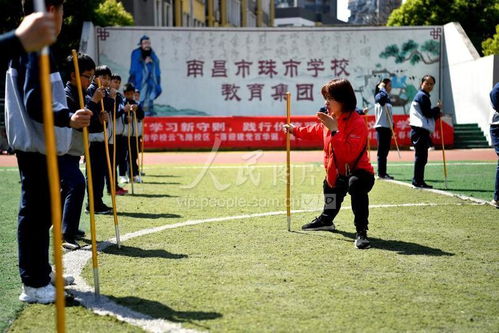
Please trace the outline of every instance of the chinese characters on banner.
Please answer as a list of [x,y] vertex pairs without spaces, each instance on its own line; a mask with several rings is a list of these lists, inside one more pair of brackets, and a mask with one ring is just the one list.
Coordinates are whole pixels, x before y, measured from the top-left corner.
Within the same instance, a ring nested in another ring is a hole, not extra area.
[[[285,148],[285,135],[281,129],[285,121],[285,117],[273,116],[266,117],[158,117],[146,118],[144,128],[145,147],[155,149],[188,149],[211,148],[217,138],[221,141],[221,148]],[[400,147],[408,147],[410,143],[410,134],[409,117],[405,115],[394,115],[394,130]],[[292,135],[292,148],[322,148],[322,139],[314,141],[295,140]],[[296,126],[306,126],[315,124],[317,120],[315,116],[293,116],[292,123]],[[376,133],[374,127],[374,116],[368,116],[370,142],[372,149],[377,146]],[[444,145],[452,145],[454,141],[453,128],[444,121]],[[433,135],[434,146],[440,146],[441,140],[439,123],[437,120],[436,131]]]
[[[329,73],[331,77],[347,77],[351,74],[346,70],[350,62],[348,59],[335,59],[329,60],[329,64],[322,59],[315,58],[303,63],[299,61],[291,59],[279,63],[272,59],[254,61],[249,61],[242,59],[229,64],[226,60],[213,60],[213,64],[205,64],[205,61],[194,59],[186,60],[186,77],[194,79],[208,75],[213,78],[228,78],[229,68],[231,73],[237,78],[239,83],[227,82],[221,83],[220,88],[220,93],[224,101],[262,101],[262,98],[269,98],[281,102],[285,99],[287,91],[291,91],[296,101],[314,101],[314,84],[309,82],[298,83],[293,86],[284,83],[268,84],[268,87],[263,83],[248,82],[245,86],[240,84],[240,80],[245,78],[255,71],[259,78],[272,78],[276,76],[292,78],[300,76],[300,73],[317,78],[320,72],[324,72]],[[315,89],[321,89],[321,86],[316,85]],[[265,88],[267,90],[265,94],[262,93]]]

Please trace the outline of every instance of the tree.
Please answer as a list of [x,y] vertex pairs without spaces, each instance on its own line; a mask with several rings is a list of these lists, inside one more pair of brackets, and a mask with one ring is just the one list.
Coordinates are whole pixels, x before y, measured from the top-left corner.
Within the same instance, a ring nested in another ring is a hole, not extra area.
[[95,17],[94,24],[101,26],[126,26],[133,25],[134,21],[132,15],[125,10],[122,3],[115,0],[105,0],[101,2],[95,12]]
[[439,1],[423,0],[407,0],[402,6],[392,12],[387,22],[388,26],[438,25],[443,25],[452,22],[459,22],[465,31],[477,50],[482,51],[481,42],[494,35],[494,28],[497,23],[497,19],[499,16],[499,2],[496,0],[443,0]]
[[499,54],[499,24],[497,25],[496,26],[496,34],[492,37],[482,42],[482,48],[484,55],[490,55]]

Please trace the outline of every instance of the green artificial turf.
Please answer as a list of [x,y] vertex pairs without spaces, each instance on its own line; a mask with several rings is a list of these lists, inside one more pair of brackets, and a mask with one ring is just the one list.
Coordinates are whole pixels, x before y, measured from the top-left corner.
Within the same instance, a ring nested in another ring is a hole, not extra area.
[[[128,307],[151,316],[181,323],[183,327],[214,331],[297,331],[497,331],[499,327],[498,286],[498,248],[496,240],[498,211],[494,208],[378,180],[370,195],[370,238],[373,247],[365,252],[353,248],[354,226],[348,195],[336,220],[338,232],[300,232],[300,226],[316,216],[317,212],[293,213],[292,232],[288,232],[285,214],[227,220],[171,229],[125,241],[120,251],[113,245],[99,255],[101,293]],[[160,166],[146,168],[145,183],[135,185],[136,196],[117,197],[121,235],[147,228],[193,220],[284,211],[285,175],[283,167],[268,165],[256,168],[243,166],[218,166],[208,169],[202,167]],[[2,226],[2,267],[10,264],[11,270],[2,269],[1,288],[11,281],[1,302],[3,327],[22,310],[11,331],[54,331],[54,306],[29,305],[23,308],[17,300],[19,289],[15,232],[19,188],[17,173],[4,168],[0,171],[8,183],[1,182],[1,219],[12,222]],[[320,208],[323,168],[318,164],[296,164],[293,169],[292,210]],[[108,317],[100,317],[74,303],[66,309],[68,331],[133,331],[137,328]],[[483,175],[496,167],[490,164],[461,166],[449,174],[449,185],[468,187],[470,193],[481,193],[487,181]],[[114,237],[113,216],[97,216],[98,241]],[[413,166],[389,165],[388,172],[400,180],[409,180]],[[93,283],[91,266],[87,265],[83,273],[89,285]],[[461,170],[472,182],[451,179]],[[88,218],[83,213],[82,228],[88,231]],[[427,167],[427,180],[432,183],[432,167]],[[435,206],[395,206],[401,204],[431,204]]]

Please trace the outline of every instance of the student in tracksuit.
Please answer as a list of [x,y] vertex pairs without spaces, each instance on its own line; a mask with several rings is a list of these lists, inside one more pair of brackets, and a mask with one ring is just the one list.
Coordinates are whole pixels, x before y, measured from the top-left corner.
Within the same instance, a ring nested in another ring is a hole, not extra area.
[[[5,106],[7,135],[10,146],[15,148],[21,181],[21,196],[18,219],[19,270],[23,286],[19,300],[27,302],[50,303],[55,301],[55,289],[51,283],[52,270],[49,261],[49,231],[51,224],[51,215],[50,194],[47,173],[46,150],[43,126],[43,118],[38,55],[34,52],[12,60],[6,75],[6,95]],[[52,103],[57,147],[56,151],[59,156],[68,153],[71,136],[71,128],[82,128],[90,124],[91,111],[79,110],[71,115],[67,107],[64,86],[59,72],[55,71],[52,62],[50,77],[52,88]],[[63,11],[63,0],[46,0],[47,11],[54,16],[58,35],[62,27]],[[31,1],[24,1],[26,15],[34,11]]]
[[414,174],[412,182],[412,186],[419,188],[432,188],[432,186],[427,184],[424,180],[425,167],[428,159],[428,150],[432,144],[431,135],[435,129],[435,120],[439,118],[441,114],[440,110],[443,106],[439,100],[436,107],[431,108],[430,94],[436,82],[435,78],[430,75],[425,75],[422,79],[420,89],[414,98],[410,108],[411,141],[415,149],[415,153]]
[[[128,183],[129,181],[126,176],[127,168],[128,168],[127,161],[127,138],[125,130],[126,129],[125,122],[125,115],[123,111],[124,105],[124,97],[119,91],[121,84],[121,77],[117,74],[113,74],[111,77],[111,87],[117,91],[116,102],[118,112],[117,115],[120,114],[120,115],[116,120],[116,166],[118,170],[117,175],[119,175],[119,183]],[[116,192],[117,195],[124,195],[128,193],[127,190],[117,185]]]
[[392,133],[393,116],[392,115],[392,107],[389,95],[391,88],[391,79],[385,78],[379,82],[375,89],[375,127],[377,134],[378,147],[377,148],[378,170],[378,177],[385,179],[392,179],[394,178],[387,173],[387,158],[390,148]]
[[[70,149],[67,154],[59,157],[62,201],[63,205],[62,223],[63,227],[63,247],[70,250],[75,250],[81,248],[76,239],[81,238],[86,234],[79,227],[80,218],[85,192],[85,178],[80,170],[79,165],[80,159],[84,152],[83,132],[80,130],[73,129]],[[100,101],[103,97],[103,90],[96,89],[92,98],[86,96],[85,107],[93,112],[90,125],[88,129],[90,133],[102,132],[103,128],[102,121],[106,120],[107,113],[99,113]],[[69,56],[67,60],[67,73],[69,81],[66,84],[65,90],[69,111],[74,112],[80,108],[78,91],[73,61],[73,57]],[[94,75],[95,69],[95,63],[87,54],[79,54],[78,61],[80,72],[80,79],[84,97],[88,87]]]
[[326,170],[326,176],[323,184],[324,202],[324,209],[321,215],[310,222],[302,226],[302,230],[315,231],[335,231],[335,226],[333,221],[339,212],[344,198],[348,192],[351,196],[352,208],[354,215],[354,222],[357,232],[354,244],[357,249],[365,249],[370,247],[370,243],[367,237],[369,209],[369,199],[368,194],[374,184],[374,171],[367,154],[367,139],[368,133],[362,116],[355,112],[356,98],[352,87],[348,80],[342,79],[334,79],[322,87],[322,93],[326,103],[327,113],[318,112],[317,116],[320,122],[314,125],[298,127],[291,125],[285,125],[284,129],[292,134],[297,138],[306,139],[313,139],[322,138],[324,146],[324,166]]
[[[138,183],[142,182],[141,178],[139,174],[138,162],[139,152],[137,149],[137,143],[141,135],[141,127],[145,114],[141,106],[134,100],[135,88],[132,83],[127,83],[124,87],[124,91],[125,99],[124,103],[125,107],[124,108],[125,115],[130,115],[125,118],[125,127],[127,135],[130,128],[131,144],[131,154],[128,155],[132,162],[132,169],[129,173],[130,177],[134,177],[134,182]],[[137,120],[137,127],[135,127],[134,114]],[[138,144],[140,148],[140,141]]]
[[[112,213],[112,208],[104,204],[103,199],[103,192],[106,179],[109,187],[110,185],[106,156],[104,138],[104,132],[99,133],[92,133],[89,135],[90,139],[90,153],[92,174],[92,178],[94,194],[94,209],[96,214],[108,214]],[[114,99],[116,95],[116,91],[111,88],[108,90],[110,83],[111,71],[107,66],[103,65],[97,67],[95,73],[95,78],[89,86],[87,90],[87,96],[93,96],[96,89],[101,89],[104,94],[104,112],[108,113],[107,131],[108,143],[110,138],[112,139],[112,115],[111,113],[114,108]],[[98,88],[97,79],[101,80],[102,88]],[[112,154],[112,145],[109,143],[109,153]],[[100,102],[99,104],[99,110],[102,109]],[[88,204],[86,210],[88,212]]]

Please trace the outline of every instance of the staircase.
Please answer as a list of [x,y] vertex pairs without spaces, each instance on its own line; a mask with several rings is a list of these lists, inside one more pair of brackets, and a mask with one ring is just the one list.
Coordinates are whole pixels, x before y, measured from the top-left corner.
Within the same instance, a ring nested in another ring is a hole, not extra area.
[[488,148],[490,147],[483,133],[477,124],[454,124],[454,148],[458,149],[481,148]]

